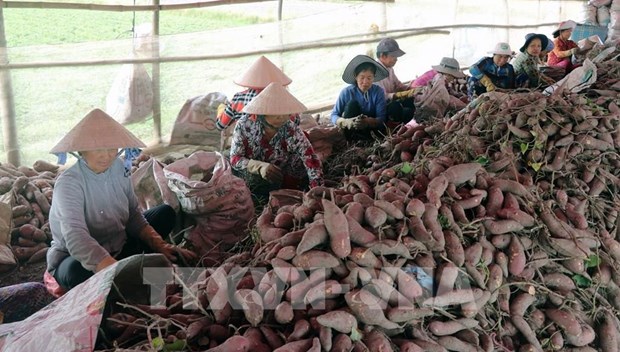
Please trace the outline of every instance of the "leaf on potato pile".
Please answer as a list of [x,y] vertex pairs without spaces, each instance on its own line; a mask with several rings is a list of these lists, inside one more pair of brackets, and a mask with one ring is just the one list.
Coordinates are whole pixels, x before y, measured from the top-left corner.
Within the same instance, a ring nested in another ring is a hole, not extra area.
[[527,151],[529,147],[530,146],[526,143],[520,143],[520,150],[522,154],[525,154]]
[[582,288],[586,288],[591,286],[591,280],[582,275],[576,274],[572,276],[572,279],[577,286]]
[[592,254],[594,255],[590,255],[585,261],[586,268],[598,267],[600,265],[601,261],[599,256]]
[[153,339],[152,338],[151,344],[154,350],[157,351],[161,351],[164,347],[164,341],[162,337],[157,337]]
[[404,174],[410,174],[413,170],[413,168],[409,162],[404,162],[400,168],[400,170],[399,171]]
[[489,164],[489,158],[485,156],[479,156],[475,159],[475,163],[476,162],[484,166],[485,165]]
[[529,165],[531,166],[534,171],[538,172],[540,169],[542,165],[543,164],[539,162],[535,163],[531,163],[530,161]]

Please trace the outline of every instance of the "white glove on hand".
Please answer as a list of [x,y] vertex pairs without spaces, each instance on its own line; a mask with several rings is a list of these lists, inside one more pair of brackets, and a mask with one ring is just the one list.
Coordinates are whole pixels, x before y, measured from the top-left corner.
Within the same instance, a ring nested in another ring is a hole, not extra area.
[[359,116],[352,118],[338,118],[336,122],[336,124],[339,128],[344,129],[360,129],[362,126],[361,118]]
[[257,160],[249,160],[247,168],[248,172],[259,175],[264,179],[270,182],[274,183],[278,183],[282,181],[283,175],[280,169],[276,166],[270,163]]

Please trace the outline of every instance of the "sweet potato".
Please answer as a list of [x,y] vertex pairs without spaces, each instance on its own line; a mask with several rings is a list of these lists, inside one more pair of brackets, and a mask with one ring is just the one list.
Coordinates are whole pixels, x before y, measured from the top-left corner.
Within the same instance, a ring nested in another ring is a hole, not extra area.
[[251,325],[255,327],[262,321],[264,313],[263,303],[262,298],[258,292],[250,289],[240,289],[235,291],[234,296],[236,302],[240,305],[243,310],[245,316],[248,321]]
[[552,308],[545,310],[545,314],[549,320],[551,320],[567,334],[576,336],[582,333],[582,326],[576,318],[572,313],[566,310]]
[[378,268],[382,267],[383,263],[377,258],[370,248],[354,247],[351,253],[348,257],[349,259],[359,266],[363,267]]
[[216,322],[221,323],[227,320],[232,312],[232,308],[229,301],[227,274],[224,267],[219,267],[212,272],[207,281],[207,284],[205,290],[209,303],[209,308],[213,313]]
[[508,269],[509,273],[515,276],[519,276],[525,268],[526,260],[525,252],[523,246],[520,241],[518,237],[513,235],[510,244],[508,248]]
[[348,229],[351,242],[364,247],[369,247],[377,242],[377,237],[372,233],[361,226],[359,222],[345,214],[347,218]]
[[440,175],[435,177],[428,183],[428,187],[426,191],[426,196],[430,204],[438,209],[441,204],[441,198],[448,186],[448,180],[444,175]]
[[461,340],[454,336],[440,336],[437,341],[440,345],[451,351],[474,352],[478,351],[476,347],[472,345]]
[[276,255],[276,259],[277,258],[287,261],[292,259],[296,254],[296,250],[295,246],[287,246],[281,248]]
[[338,206],[334,203],[323,199],[322,203],[324,211],[324,221],[330,240],[330,245],[333,253],[339,258],[344,258],[350,254],[351,250],[351,246],[347,220],[346,216]]
[[321,282],[309,289],[304,297],[304,303],[309,304],[316,308],[323,308],[325,299],[330,299],[335,298],[345,293],[349,288],[345,285],[341,285],[338,281],[334,280],[327,280],[322,282]]
[[448,292],[432,297],[426,299],[422,302],[422,306],[429,307],[443,307],[453,305],[458,305],[474,301],[482,296],[482,290],[476,289],[456,289],[456,290]]
[[364,336],[363,341],[367,347],[370,351],[374,351],[393,352],[394,350],[391,343],[390,339],[382,332],[381,333],[378,329],[374,329],[368,333]]
[[36,171],[39,172],[49,171],[55,173],[58,171],[59,166],[55,165],[43,160],[36,160],[34,163],[32,168]]
[[47,248],[46,244],[42,243],[40,243],[36,246],[32,247],[28,247],[12,246],[13,253],[14,253],[16,258],[20,261],[27,261],[40,250],[45,249]]
[[323,326],[333,329],[341,333],[347,334],[351,334],[353,339],[357,339],[361,338],[360,332],[358,330],[357,320],[352,314],[347,312],[343,310],[335,310],[326,313],[317,317],[317,322]]
[[268,345],[274,350],[284,345],[284,342],[279,334],[275,332],[272,328],[264,324],[263,324],[258,327],[266,340]]
[[450,167],[443,172],[444,177],[446,178],[448,182],[459,186],[468,181],[473,179],[474,181],[477,173],[482,170],[482,165],[479,163],[473,162],[475,163],[468,163],[456,165]]
[[554,272],[543,275],[542,283],[549,288],[555,291],[556,290],[562,293],[566,293],[570,292],[576,288],[574,281],[568,276],[560,272]]
[[295,283],[299,281],[301,277],[300,269],[294,266],[288,262],[279,258],[273,258],[270,263],[272,266],[274,272],[281,281],[287,283]]
[[344,210],[347,217],[349,220],[349,217],[353,219],[358,223],[361,223],[364,219],[364,210],[365,208],[361,203],[354,201],[346,205]]
[[276,227],[286,229],[290,229],[294,224],[294,219],[295,219],[293,214],[288,212],[281,212],[276,215],[273,221],[273,225]]
[[384,211],[387,215],[387,216],[397,220],[400,220],[404,218],[404,214],[401,209],[400,209],[393,204],[387,201],[383,200],[375,200],[374,205],[375,207],[379,208]]
[[504,220],[485,220],[483,223],[486,230],[490,233],[495,235],[508,233],[513,232],[518,232],[524,229],[524,226],[518,222],[510,219]]
[[610,316],[610,313],[606,313],[604,318],[600,324],[599,324],[597,329],[598,343],[602,351],[603,352],[608,352],[617,351],[620,340],[618,333],[618,330],[614,321],[617,318]]
[[274,317],[276,321],[280,324],[286,324],[290,323],[293,319],[294,315],[292,305],[287,301],[283,301],[277,305],[274,311]]
[[368,290],[375,295],[383,300],[388,302],[390,305],[402,307],[413,306],[412,302],[408,298],[404,296],[389,283],[382,279],[378,278],[372,280],[362,288]]
[[49,202],[47,198],[39,191],[35,190],[33,193],[35,201],[39,206],[40,207],[42,212],[46,215],[48,215],[51,207]]
[[331,352],[349,352],[351,351],[353,347],[353,343],[350,337],[343,333],[338,333],[333,339],[332,347]]
[[410,216],[416,217],[420,218],[424,212],[425,208],[424,203],[420,200],[416,198],[411,198],[408,202],[405,209],[405,215],[409,217]]
[[[496,213],[499,218],[506,219],[511,219],[516,221],[520,224],[525,228],[533,227],[536,223],[534,217],[523,211],[519,209],[509,208],[501,208],[503,209],[498,209]],[[487,210],[488,212],[488,207]]]
[[511,316],[512,323],[519,331],[523,335],[527,342],[528,342],[538,351],[543,351],[542,347],[535,333],[532,328],[522,316],[516,315]]
[[347,304],[357,318],[362,322],[366,324],[376,325],[386,329],[395,329],[399,327],[398,325],[388,320],[385,316],[383,310],[388,304],[366,290],[353,290],[346,293],[345,298]]
[[303,304],[303,299],[308,290],[312,287],[325,280],[329,275],[332,272],[328,269],[316,268],[318,269],[313,270],[307,278],[295,284],[288,289],[285,294],[285,298],[295,306],[302,304],[302,309],[306,304]]
[[296,221],[302,224],[312,220],[314,216],[314,211],[308,207],[302,204],[301,204],[294,206],[293,213],[294,217],[295,221]]
[[293,331],[289,334],[287,338],[287,342],[296,341],[302,340],[307,334],[309,334],[311,328],[310,324],[307,320],[303,319],[300,319],[295,322],[293,329]]
[[283,236],[279,237],[279,244],[282,246],[287,246],[296,245],[300,242],[303,237],[304,233],[308,229],[304,228],[299,230],[293,231],[287,233]]
[[326,243],[329,237],[327,229],[323,223],[313,223],[304,233],[301,240],[297,246],[296,251],[298,255],[302,254],[322,244]]
[[586,346],[592,343],[596,336],[594,329],[590,325],[586,324],[581,324],[581,334],[577,335],[566,334],[566,341],[570,344],[574,346],[581,347]]
[[240,335],[236,335],[229,338],[221,344],[216,347],[208,349],[206,352],[245,352],[251,350],[251,343],[249,339]]
[[443,321],[435,320],[431,322],[428,326],[430,332],[437,336],[443,336],[452,335],[461,330],[466,329],[471,329],[477,327],[479,323],[477,320],[473,319],[465,318],[458,319],[449,321]]
[[459,267],[463,265],[465,261],[465,252],[460,238],[453,232],[448,230],[443,231],[445,242],[445,247],[446,255],[455,265]]
[[365,208],[364,218],[365,222],[372,228],[376,229],[382,226],[386,223],[387,219],[387,213],[383,210],[373,205]]
[[329,253],[324,251],[316,250],[310,250],[294,257],[292,260],[292,264],[297,267],[306,270],[316,268],[332,268],[336,267],[340,265],[340,261],[336,257]]

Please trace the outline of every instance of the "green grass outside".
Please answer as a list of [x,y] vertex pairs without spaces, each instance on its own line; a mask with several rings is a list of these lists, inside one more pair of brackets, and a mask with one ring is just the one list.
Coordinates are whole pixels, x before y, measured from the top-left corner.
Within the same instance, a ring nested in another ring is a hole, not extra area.
[[[136,12],[134,18],[134,12],[115,12],[80,10],[31,9],[3,9],[7,43],[7,47],[16,47],[34,45],[49,45],[67,43],[73,43],[131,38],[132,22],[138,24],[152,21],[152,14],[148,12]],[[204,31],[214,29],[240,26],[264,22],[268,19],[251,16],[230,15],[220,11],[211,9],[187,9],[189,10],[164,11],[160,13],[160,34],[165,35]]]
[[[23,69],[15,69],[11,73],[21,164],[30,166],[38,159],[55,161],[54,157],[46,152],[90,110],[96,107],[105,108],[105,98],[121,65],[106,65],[106,66]],[[130,38],[134,13],[128,12],[113,12],[69,10],[31,9],[3,9],[7,47],[24,51],[24,47],[102,41]],[[170,134],[175,118],[185,99],[206,93],[205,76],[190,77],[192,81],[180,80],[181,72],[190,68],[198,72],[203,69],[204,62],[161,64],[161,82],[162,135]],[[165,35],[196,32],[249,25],[268,21],[272,19],[226,13],[213,9],[192,9],[190,10],[165,11],[160,14],[160,34]],[[126,126],[143,141],[151,141],[154,135],[153,121],[150,116],[146,121]],[[138,12],[134,15],[136,25],[152,21],[152,13]],[[7,162],[4,147],[0,144],[0,162]],[[10,62],[20,62],[20,56],[9,57]],[[148,72],[151,65],[146,65]]]

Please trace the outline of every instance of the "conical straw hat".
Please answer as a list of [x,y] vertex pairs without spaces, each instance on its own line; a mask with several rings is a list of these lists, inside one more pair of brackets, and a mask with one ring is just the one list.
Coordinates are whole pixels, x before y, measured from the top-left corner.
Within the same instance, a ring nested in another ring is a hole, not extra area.
[[270,83],[266,88],[253,99],[250,103],[246,105],[242,111],[249,114],[264,115],[283,115],[299,113],[307,110],[306,106],[298,100],[283,86],[277,83]]
[[260,56],[248,69],[242,76],[234,80],[236,84],[244,87],[262,89],[268,86],[270,83],[275,82],[279,83],[284,86],[288,85],[293,81],[268,59],[264,56]]
[[52,149],[49,153],[58,153],[80,151],[86,151],[103,149],[124,148],[143,148],[147,146],[123,126],[103,111],[99,109],[95,109],[90,112],[59,141]]

